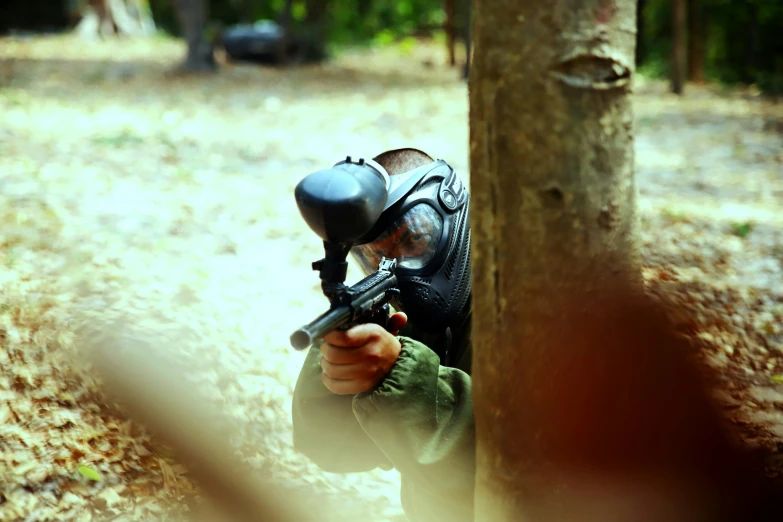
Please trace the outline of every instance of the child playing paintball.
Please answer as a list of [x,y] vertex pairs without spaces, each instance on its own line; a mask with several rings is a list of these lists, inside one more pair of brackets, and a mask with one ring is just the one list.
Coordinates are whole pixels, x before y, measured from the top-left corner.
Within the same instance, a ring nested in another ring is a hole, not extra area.
[[396,468],[402,479],[401,502],[410,521],[473,520],[474,461],[474,424],[471,395],[471,298],[469,199],[468,189],[449,165],[413,148],[387,151],[374,159],[374,163],[404,184],[407,178],[415,182],[405,196],[384,211],[375,227],[350,252],[366,274],[376,271],[381,257],[397,259],[400,295],[391,302],[397,312],[390,317],[388,330],[376,324],[363,324],[344,331],[331,332],[309,350],[296,385],[293,402],[294,446],[325,471],[343,473]]

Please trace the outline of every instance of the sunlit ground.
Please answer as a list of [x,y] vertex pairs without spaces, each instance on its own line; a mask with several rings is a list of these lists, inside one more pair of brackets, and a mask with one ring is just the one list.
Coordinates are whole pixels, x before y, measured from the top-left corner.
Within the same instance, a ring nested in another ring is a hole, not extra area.
[[[143,430],[106,404],[94,377],[71,362],[80,347],[73,332],[82,324],[124,318],[149,331],[175,324],[189,328],[195,341],[161,343],[160,350],[181,358],[195,369],[182,375],[204,399],[220,403],[236,427],[235,450],[264,477],[332,494],[340,502],[368,502],[377,521],[400,516],[397,474],[381,472],[343,476],[324,473],[292,450],[289,400],[303,356],[287,345],[290,332],[322,311],[326,304],[309,264],[321,256],[321,244],[299,218],[292,188],[307,173],[330,165],[347,154],[371,156],[394,147],[414,146],[446,160],[468,175],[468,90],[446,66],[444,49],[423,46],[407,54],[395,49],[345,54],[331,64],[287,71],[226,65],[217,76],[175,79],[164,75],[183,55],[179,43],[163,40],[100,43],[59,38],[0,42],[0,341],[0,442],[0,520],[91,519],[93,510],[139,520],[171,505],[186,506],[197,496],[185,469]],[[681,305],[684,330],[700,341],[705,363],[723,378],[720,397],[735,420],[751,419],[744,438],[767,449],[773,463],[777,440],[783,439],[783,385],[775,383],[783,372],[783,110],[748,93],[718,94],[718,89],[691,89],[683,100],[669,95],[661,83],[639,80],[635,95],[637,171],[644,232],[646,275],[652,291]]]

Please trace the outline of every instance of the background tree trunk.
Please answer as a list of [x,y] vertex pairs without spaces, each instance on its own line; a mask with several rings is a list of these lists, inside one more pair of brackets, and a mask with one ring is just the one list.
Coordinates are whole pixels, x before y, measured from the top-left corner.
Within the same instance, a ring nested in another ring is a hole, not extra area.
[[293,0],[285,0],[284,8],[280,16],[282,29],[283,29],[283,36],[280,41],[278,47],[278,60],[280,64],[286,64],[288,57],[288,46],[289,46],[292,21]]
[[636,0],[517,2],[488,0],[475,3],[475,52],[470,81],[473,296],[473,394],[477,441],[476,522],[538,521],[585,522],[754,520],[760,509],[774,504],[758,501],[759,473],[732,448],[696,371],[684,360],[685,342],[671,331],[663,314],[644,300],[638,239],[630,83],[633,66],[636,19]]
[[470,73],[470,67],[472,56],[472,37],[473,15],[473,0],[464,0],[465,10],[465,22],[463,30],[465,46],[465,63],[463,71],[463,79],[468,80]]
[[186,71],[193,72],[214,71],[217,67],[214,56],[213,43],[206,40],[205,31],[208,18],[208,0],[173,0],[174,5],[187,47],[187,56],[181,68]]
[[455,6],[454,4],[455,0],[444,0],[444,7],[446,19],[445,20],[445,27],[444,27],[447,39],[447,45],[449,56],[449,65],[453,67],[456,65],[455,43]]
[[687,58],[688,70],[688,81],[695,83],[704,83],[704,66],[706,37],[705,30],[705,11],[701,0],[688,0],[687,24],[688,26],[688,54]]
[[320,56],[326,56],[326,52],[329,26],[328,21],[328,12],[330,0],[306,0],[306,17],[305,22],[306,32],[312,40],[316,54],[320,54]]
[[647,57],[645,23],[645,19],[643,15],[644,10],[647,0],[637,0],[637,30],[635,56],[635,63],[637,67],[644,62]]
[[116,25],[113,20],[106,1],[104,0],[88,0],[82,5],[81,18],[74,31],[81,36],[91,38],[100,37],[104,37],[117,34],[118,30]]
[[673,0],[672,56],[671,63],[671,91],[676,94],[681,95],[684,89],[686,74],[687,45],[686,36],[687,29],[686,0]]
[[748,19],[746,24],[744,48],[744,65],[741,70],[741,79],[744,83],[751,84],[755,82],[757,74],[756,69],[756,64],[758,60],[759,40],[758,7],[754,2],[747,3],[748,15]]
[[239,19],[240,23],[247,24],[253,24],[256,20],[256,4],[255,0],[240,0],[239,9],[240,16]]
[[478,437],[477,520],[523,521],[530,512],[524,505],[536,498],[535,488],[546,465],[540,459],[545,441],[535,435],[545,421],[544,402],[535,386],[541,383],[553,358],[568,357],[563,347],[553,346],[546,333],[571,311],[574,302],[591,302],[593,307],[603,307],[616,289],[642,289],[633,162],[632,116],[628,90],[633,65],[636,27],[636,0],[568,2],[505,2],[489,0],[475,3],[474,56],[470,83],[471,182],[473,198],[474,328],[474,399]]
[[80,35],[90,37],[113,35],[147,36],[155,33],[156,29],[147,0],[88,0],[82,4],[81,18],[75,30]]

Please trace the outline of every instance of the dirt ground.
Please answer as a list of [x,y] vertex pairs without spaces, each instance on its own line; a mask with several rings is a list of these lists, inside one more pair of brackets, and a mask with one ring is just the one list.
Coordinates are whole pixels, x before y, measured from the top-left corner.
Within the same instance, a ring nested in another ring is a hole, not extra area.
[[[54,37],[20,41],[0,40],[0,365],[0,520],[142,520],[199,497],[184,467],[157,445],[146,431],[107,406],[97,379],[75,362],[79,326],[129,318],[140,330],[163,331],[173,323],[193,333],[193,343],[169,338],[159,348],[200,368],[184,376],[203,399],[222,404],[236,429],[235,450],[262,476],[329,495],[343,503],[366,503],[378,521],[400,519],[399,478],[393,471],[338,476],[323,472],[291,448],[290,399],[303,355],[288,347],[289,333],[324,309],[326,303],[309,264],[321,256],[321,245],[298,216],[292,188],[305,175],[348,155],[371,155],[400,146],[414,146],[446,160],[468,176],[467,89],[447,67],[442,49],[354,51],[326,65],[286,71],[227,65],[214,77],[176,78],[165,75],[184,52],[178,43],[165,40],[96,42]],[[664,84],[639,79],[635,91],[637,169],[643,227],[645,274],[651,292],[674,303],[683,331],[697,341],[704,361],[720,377],[716,393],[747,441],[766,451],[772,476],[783,471],[783,181],[783,109],[748,92],[723,93],[711,88],[692,88],[682,100],[667,94]]]

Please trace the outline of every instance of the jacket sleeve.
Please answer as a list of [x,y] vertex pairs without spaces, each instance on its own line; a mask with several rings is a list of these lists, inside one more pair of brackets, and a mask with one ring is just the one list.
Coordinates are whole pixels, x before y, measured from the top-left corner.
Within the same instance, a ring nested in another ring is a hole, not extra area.
[[392,465],[371,437],[367,435],[355,417],[352,407],[353,395],[337,395],[328,390],[321,381],[320,351],[317,346],[312,346],[307,355],[295,387],[292,408],[294,447],[326,472],[340,473],[368,471],[379,467],[386,470],[391,469]]
[[401,353],[391,371],[376,389],[356,396],[342,396],[331,393],[321,382],[320,352],[317,348],[311,348],[299,377],[294,395],[293,414],[295,447],[327,472],[367,471],[377,467],[387,469],[396,468],[403,477],[403,504],[411,520],[441,520],[446,512],[452,521],[472,520],[475,473],[475,441],[470,376],[462,370],[441,366],[438,356],[424,344],[400,335]]
[[440,366],[438,356],[425,345],[409,338],[400,337],[402,349],[399,359],[382,383],[373,391],[357,395],[353,402],[354,413],[364,431],[383,452],[394,467],[417,488],[425,489],[429,497],[441,500],[445,503],[458,504],[466,511],[472,507],[475,473],[475,435],[470,376],[462,370]]

